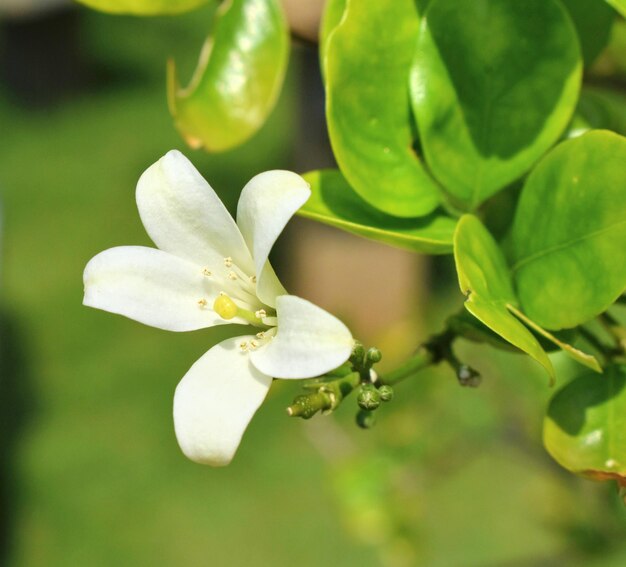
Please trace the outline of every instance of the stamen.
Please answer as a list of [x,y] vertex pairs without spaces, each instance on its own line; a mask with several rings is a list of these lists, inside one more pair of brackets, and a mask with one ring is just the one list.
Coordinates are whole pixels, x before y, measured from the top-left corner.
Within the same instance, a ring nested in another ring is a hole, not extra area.
[[202,274],[207,277],[208,277],[212,276],[212,272],[206,268],[205,267],[202,271]]
[[265,334],[264,332],[260,332],[256,334],[256,337],[261,340],[265,339]]
[[198,300],[197,304],[202,308],[206,307],[207,303],[208,303],[206,299],[204,298],[200,298],[202,299]]
[[230,271],[228,274],[228,278],[233,281],[238,279],[238,275],[233,271]]
[[248,343],[245,341],[244,341],[239,344],[239,347],[242,352],[246,352],[248,349]]
[[250,276],[250,278],[249,279],[252,284],[256,284],[257,283],[257,279],[256,276]]
[[255,312],[255,317],[259,319],[261,319],[267,316],[267,314],[265,310],[264,309],[260,309]]
[[231,268],[233,264],[233,261],[231,257],[228,257],[224,258],[224,264],[227,268]]
[[251,340],[249,344],[250,344],[250,349],[253,350],[257,348],[259,346],[257,341],[253,340]]

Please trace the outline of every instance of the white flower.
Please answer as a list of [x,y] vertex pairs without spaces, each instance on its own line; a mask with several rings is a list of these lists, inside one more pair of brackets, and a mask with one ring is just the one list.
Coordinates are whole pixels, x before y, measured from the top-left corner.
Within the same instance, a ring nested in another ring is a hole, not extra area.
[[112,248],[97,255],[87,265],[84,273],[85,305],[124,315],[147,325],[171,331],[189,331],[225,323],[253,323],[259,333],[226,340],[213,347],[193,365],[178,385],[174,399],[174,422],[177,439],[185,455],[195,461],[216,466],[226,465],[232,459],[247,425],[268,391],[273,378],[309,378],[323,374],[339,366],[349,357],[353,344],[352,335],[343,323],[322,309],[303,299],[286,294],[267,259],[270,249],[291,217],[310,196],[309,187],[301,177],[288,171],[269,171],[256,176],[244,187],[238,205],[236,223],[210,186],[180,152],[171,151],[146,171],[138,182],[136,196],[140,216],[146,230],[158,249],[134,246]]

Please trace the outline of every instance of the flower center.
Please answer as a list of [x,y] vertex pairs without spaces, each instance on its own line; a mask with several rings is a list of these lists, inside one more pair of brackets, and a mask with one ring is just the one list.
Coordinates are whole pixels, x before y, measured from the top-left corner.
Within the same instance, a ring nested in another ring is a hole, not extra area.
[[[233,262],[232,258],[228,257],[223,259],[226,270],[220,270],[221,274],[215,273],[207,268],[201,270],[204,276],[213,280],[222,289],[213,304],[213,310],[221,317],[226,320],[230,320],[236,317],[242,318],[251,324],[265,329],[269,329],[276,324],[275,317],[275,311],[264,305],[256,295],[256,276],[249,276]],[[197,302],[202,309],[209,305],[207,299],[203,298]]]

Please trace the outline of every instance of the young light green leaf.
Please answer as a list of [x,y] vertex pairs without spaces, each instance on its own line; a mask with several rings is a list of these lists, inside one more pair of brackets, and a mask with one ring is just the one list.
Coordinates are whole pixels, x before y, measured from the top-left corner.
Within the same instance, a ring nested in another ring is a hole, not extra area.
[[585,66],[589,67],[608,43],[613,23],[615,19],[615,12],[604,2],[584,0],[561,0],[571,17],[576,28],[580,42]]
[[549,374],[552,383],[555,379],[554,369],[547,355],[537,340],[525,326],[509,312],[507,305],[515,306],[517,302],[510,280],[509,271],[502,253],[490,234],[478,219],[471,215],[465,215],[459,220],[454,237],[454,255],[461,291],[466,295],[465,308],[488,327],[541,364]]
[[388,215],[373,207],[356,194],[338,170],[322,170],[307,173],[303,176],[310,184],[312,193],[310,198],[298,212],[299,215],[330,225],[361,236],[417,252],[428,254],[446,254],[452,252],[453,237],[456,221],[440,211],[421,218],[400,218]]
[[626,0],[606,0],[614,9],[624,17],[626,17]]
[[525,315],[547,329],[560,329],[578,326],[607,309],[626,288],[626,205],[626,139],[608,131],[591,131],[579,137],[559,144],[531,173],[522,192],[513,225],[511,240],[513,266],[512,271],[519,299]]
[[208,2],[208,0],[75,0],[94,9],[109,13],[118,14],[128,14],[144,16],[152,16],[182,13],[196,8]]
[[173,61],[168,67],[168,97],[170,109],[177,127],[190,146],[197,148],[202,147],[211,152],[226,151],[246,141],[262,126],[275,103],[283,83],[289,52],[289,38],[287,24],[278,0],[231,0],[223,4],[218,11],[211,36],[205,44],[195,73],[188,87],[179,88]]
[[597,480],[617,480],[622,486],[626,486],[626,371],[624,367],[613,366],[606,369],[605,375],[585,374],[574,380],[558,391],[550,403],[544,423],[543,439],[546,448],[552,457],[563,467],[577,474]]
[[328,38],[325,53],[325,69],[327,100],[327,118],[330,138],[335,156],[342,172],[356,192],[370,204],[386,213],[401,217],[413,217],[427,215],[436,208],[440,197],[438,187],[426,171],[413,149],[407,82],[419,24],[419,17],[414,0],[383,0],[376,2],[364,2],[357,0],[347,0],[345,13]]
[[514,306],[510,304],[507,306],[508,310],[529,327],[537,333],[545,338],[564,351],[572,358],[581,364],[599,373],[603,371],[596,358],[561,340],[553,334],[545,330],[530,319]]
[[320,27],[320,35],[319,39],[321,64],[322,72],[325,70],[325,65],[324,61],[327,42],[330,35],[341,21],[347,4],[347,0],[327,0],[326,4],[325,4]]
[[[512,352],[521,353],[522,351],[505,340],[480,321],[466,310],[464,310],[448,318],[445,325],[452,330],[456,335],[474,342],[485,343],[489,344],[495,348]],[[565,350],[568,348],[575,350],[569,343],[573,341],[577,336],[577,332],[572,329],[558,333],[558,336],[548,334],[552,338],[550,339],[543,335],[547,332],[543,329],[535,330],[532,326],[529,330],[533,333],[538,342],[547,353],[553,352],[560,349]],[[507,305],[508,310],[513,314],[515,310],[511,305]],[[523,321],[522,317],[518,317]]]
[[411,77],[411,98],[426,159],[433,173],[462,207],[472,210],[487,198],[523,174],[557,140],[569,121],[576,104],[580,84],[582,65],[576,32],[570,18],[560,3],[555,0],[475,0],[465,3],[460,10],[458,0],[432,0],[423,20]]

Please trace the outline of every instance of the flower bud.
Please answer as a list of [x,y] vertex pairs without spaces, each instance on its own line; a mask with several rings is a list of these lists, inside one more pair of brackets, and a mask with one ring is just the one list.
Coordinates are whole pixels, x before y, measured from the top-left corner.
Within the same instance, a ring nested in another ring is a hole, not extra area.
[[357,425],[364,429],[368,429],[374,426],[376,419],[375,413],[370,411],[364,410],[360,410],[357,414],[356,419]]
[[357,397],[357,402],[360,407],[364,410],[374,410],[378,408],[380,404],[380,396],[378,391],[375,386],[368,384],[361,387]]
[[366,356],[367,360],[372,364],[380,362],[382,358],[382,354],[380,350],[375,347],[371,347],[373,348],[368,349]]
[[352,353],[350,357],[350,361],[354,364],[360,367],[363,363],[365,352],[364,346],[360,342],[356,341],[354,345]]
[[394,396],[394,391],[392,387],[388,385],[382,385],[378,390],[380,397],[380,398],[383,402],[387,402],[392,400]]
[[478,387],[481,382],[481,377],[479,373],[475,370],[469,366],[465,364],[460,364],[457,370],[457,378],[459,382],[462,386],[473,387]]

